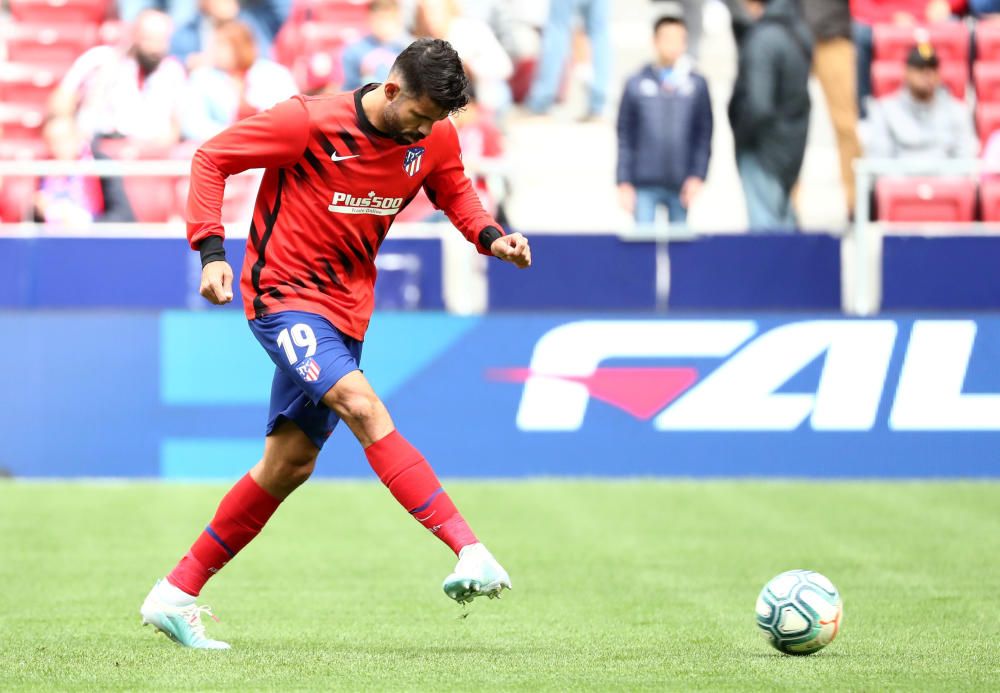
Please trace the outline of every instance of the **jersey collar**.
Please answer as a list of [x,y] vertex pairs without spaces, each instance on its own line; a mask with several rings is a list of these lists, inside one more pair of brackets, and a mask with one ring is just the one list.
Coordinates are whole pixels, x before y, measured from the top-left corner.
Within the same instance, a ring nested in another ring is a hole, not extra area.
[[384,138],[391,139],[389,135],[375,127],[365,113],[362,104],[362,97],[379,86],[379,83],[369,83],[354,91],[354,99],[357,118],[361,129],[368,134]]

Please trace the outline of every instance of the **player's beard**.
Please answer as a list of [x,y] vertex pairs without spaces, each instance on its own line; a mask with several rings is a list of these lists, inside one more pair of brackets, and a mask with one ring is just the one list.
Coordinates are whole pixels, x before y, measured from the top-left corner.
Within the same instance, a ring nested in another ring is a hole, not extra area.
[[424,137],[419,131],[411,130],[404,130],[400,123],[399,117],[395,110],[390,107],[384,109],[383,118],[383,127],[386,134],[397,143],[403,145],[408,145],[413,144]]

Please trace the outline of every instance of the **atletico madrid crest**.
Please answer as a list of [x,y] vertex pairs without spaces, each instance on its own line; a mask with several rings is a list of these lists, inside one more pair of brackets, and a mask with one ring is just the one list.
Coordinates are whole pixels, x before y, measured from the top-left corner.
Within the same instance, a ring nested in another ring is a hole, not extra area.
[[407,174],[412,177],[419,172],[423,155],[425,151],[424,147],[416,146],[418,147],[411,147],[407,150],[404,161],[403,167]]
[[307,382],[315,382],[318,378],[320,374],[320,366],[311,358],[307,358],[298,364],[295,368],[302,379]]

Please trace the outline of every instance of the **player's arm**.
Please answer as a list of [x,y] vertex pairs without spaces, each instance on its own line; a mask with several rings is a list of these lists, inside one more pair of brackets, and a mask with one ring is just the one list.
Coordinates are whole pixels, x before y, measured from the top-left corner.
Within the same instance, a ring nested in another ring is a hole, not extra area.
[[424,181],[424,188],[431,202],[444,211],[450,220],[477,249],[481,254],[495,256],[524,269],[531,265],[530,247],[526,238],[520,233],[505,235],[496,221],[483,207],[479,198],[465,172],[460,156],[460,147],[454,126],[447,122],[448,131],[444,161],[436,165]]
[[307,144],[309,133],[309,119],[305,104],[300,97],[294,97],[268,110],[240,121],[207,141],[196,151],[192,160],[190,185],[186,211],[188,239],[192,248],[200,251],[203,267],[200,294],[214,304],[224,304],[232,300],[232,269],[226,261],[223,244],[224,234],[221,218],[225,181],[231,175],[255,168],[274,168],[293,164],[302,156]]

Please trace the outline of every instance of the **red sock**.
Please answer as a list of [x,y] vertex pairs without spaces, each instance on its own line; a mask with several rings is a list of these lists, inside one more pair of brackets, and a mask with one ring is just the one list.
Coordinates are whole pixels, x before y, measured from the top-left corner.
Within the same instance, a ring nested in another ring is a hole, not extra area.
[[213,519],[167,578],[170,583],[191,595],[197,596],[209,578],[216,573],[257,535],[280,504],[280,500],[272,496],[254,481],[248,473],[235,484],[222,500]]
[[431,467],[419,452],[397,430],[366,448],[365,453],[372,468],[396,499],[414,518],[451,548],[456,554],[466,545],[476,543],[477,539],[442,487]]

